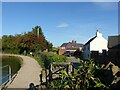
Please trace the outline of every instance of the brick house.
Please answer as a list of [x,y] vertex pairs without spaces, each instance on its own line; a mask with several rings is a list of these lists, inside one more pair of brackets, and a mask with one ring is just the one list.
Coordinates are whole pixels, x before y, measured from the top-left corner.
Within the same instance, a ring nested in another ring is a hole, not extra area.
[[62,55],[66,52],[69,52],[74,53],[78,48],[81,52],[83,49],[83,44],[77,43],[76,41],[72,40],[72,42],[64,43],[60,46],[59,54]]

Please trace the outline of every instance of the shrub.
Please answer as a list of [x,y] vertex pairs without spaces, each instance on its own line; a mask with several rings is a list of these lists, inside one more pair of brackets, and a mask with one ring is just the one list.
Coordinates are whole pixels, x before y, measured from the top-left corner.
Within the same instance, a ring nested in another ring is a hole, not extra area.
[[44,67],[47,68],[48,68],[49,64],[52,62],[65,62],[66,61],[66,57],[62,55],[54,54],[52,54],[48,52],[43,52],[38,55],[38,56],[44,64]]
[[55,88],[59,89],[68,88],[71,90],[102,90],[106,89],[104,90],[108,89],[108,87],[102,83],[98,77],[95,77],[95,72],[100,69],[101,68],[99,68],[95,65],[93,61],[87,62],[89,61],[81,61],[81,64],[78,69],[75,69],[74,73],[71,75],[70,75],[64,70],[62,70],[59,78],[52,81],[50,85],[50,88]]

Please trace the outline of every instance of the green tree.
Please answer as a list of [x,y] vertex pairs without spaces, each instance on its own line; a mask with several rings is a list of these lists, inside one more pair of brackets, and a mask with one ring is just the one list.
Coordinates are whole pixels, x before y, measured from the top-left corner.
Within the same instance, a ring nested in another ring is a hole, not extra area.
[[53,44],[52,43],[48,41],[47,44],[48,50],[51,51],[53,46]]
[[10,35],[4,35],[2,38],[2,48],[4,52],[11,53],[22,53],[26,50],[28,52],[33,51],[31,52],[36,52],[41,50],[42,51],[45,49],[51,49],[52,47],[52,43],[51,43],[46,40],[44,35],[40,26],[35,26],[34,29],[33,27],[31,32],[27,32],[23,34],[18,34],[14,36]]
[[32,28],[32,32],[37,36],[43,35],[43,34],[42,30],[40,26],[34,26],[36,27]]

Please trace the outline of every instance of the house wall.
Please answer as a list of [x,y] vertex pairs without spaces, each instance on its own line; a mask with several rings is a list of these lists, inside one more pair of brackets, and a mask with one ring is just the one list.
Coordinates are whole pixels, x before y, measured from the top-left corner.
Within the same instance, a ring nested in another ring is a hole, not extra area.
[[85,59],[91,58],[90,57],[90,44],[88,44],[84,46],[84,50],[83,55]]
[[103,38],[101,33],[97,32],[96,34],[96,38],[94,39],[88,44],[84,46],[84,50],[83,55],[85,59],[87,59],[91,58],[91,51],[99,51],[97,52],[102,53],[102,50],[107,50],[108,51],[107,45],[108,47],[108,41],[107,40]]
[[82,44],[81,46],[78,42],[77,44],[76,41],[72,40],[72,42],[66,43],[61,45],[59,52],[60,55],[64,54],[66,51],[75,52],[78,47],[79,50],[79,47],[82,52],[82,47],[83,49]]
[[96,37],[90,44],[90,51],[100,51],[98,52],[102,53],[102,50],[108,50],[107,45],[108,45],[108,41],[102,37]]
[[59,55],[63,55],[66,51],[65,49],[60,49],[59,51]]

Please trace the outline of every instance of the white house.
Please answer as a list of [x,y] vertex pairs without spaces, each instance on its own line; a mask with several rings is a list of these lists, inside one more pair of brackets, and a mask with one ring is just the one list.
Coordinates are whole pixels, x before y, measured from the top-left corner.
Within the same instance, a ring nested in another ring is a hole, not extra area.
[[102,53],[102,50],[108,50],[107,45],[108,45],[108,41],[104,38],[103,39],[102,33],[98,32],[98,31],[97,29],[96,36],[90,39],[84,46],[84,53],[83,51],[84,58],[89,59],[91,56],[91,51],[99,51],[99,53]]

